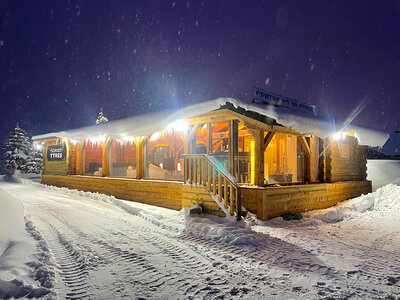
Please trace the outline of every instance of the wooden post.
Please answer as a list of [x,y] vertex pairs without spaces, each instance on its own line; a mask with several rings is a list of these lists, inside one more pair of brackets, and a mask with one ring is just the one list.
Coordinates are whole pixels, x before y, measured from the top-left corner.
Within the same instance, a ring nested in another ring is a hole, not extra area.
[[229,170],[232,175],[237,179],[237,172],[238,166],[236,166],[236,159],[234,159],[238,157],[238,137],[239,139],[238,132],[238,120],[230,120],[229,122],[228,135],[228,141],[229,149],[228,147],[229,163]]
[[240,221],[241,219],[241,195],[240,188],[236,189],[236,207],[237,221]]
[[102,176],[104,177],[109,176],[109,154],[110,138],[106,138],[106,141],[101,143],[102,153]]
[[145,165],[144,158],[144,146],[145,140],[144,136],[134,140],[136,147],[136,179],[142,179],[144,176],[144,163]]
[[234,213],[234,209],[235,197],[235,191],[232,184],[230,184],[230,213],[233,217]]
[[304,182],[306,183],[310,183],[311,179],[311,165],[310,160],[311,162],[310,155],[311,153],[310,146],[306,138],[307,137],[302,136],[300,137],[299,137],[301,145],[302,145],[304,156]]
[[212,146],[213,148],[212,143],[212,125],[213,124],[209,123],[207,125],[207,138],[208,142],[207,153],[209,155],[211,155],[213,151]]
[[228,206],[228,182],[226,178],[224,178],[224,198],[223,196],[224,200],[224,207],[227,208]]
[[196,122],[189,133],[184,135],[184,154],[192,154],[193,152],[193,140],[195,137],[200,124]]
[[221,203],[222,199],[222,183],[220,171],[218,171],[218,199]]
[[213,195],[216,195],[217,191],[216,186],[216,179],[217,171],[213,168],[212,167],[213,179]]
[[318,145],[319,151],[319,164],[318,177],[320,182],[324,182],[325,181],[324,170],[325,169],[324,162],[324,143],[323,139],[319,138],[318,137],[318,141],[319,147]]
[[207,174],[208,172],[207,181],[208,179],[207,183],[207,187],[209,192],[211,192],[211,187],[212,175],[212,171],[211,166],[207,161]]
[[83,170],[84,166],[83,165],[83,152],[86,142],[84,139],[77,144],[76,151],[76,174],[79,175],[83,175]]
[[255,162],[254,171],[254,184],[258,186],[263,186],[264,184],[264,135],[264,131],[256,129],[254,131],[254,158]]

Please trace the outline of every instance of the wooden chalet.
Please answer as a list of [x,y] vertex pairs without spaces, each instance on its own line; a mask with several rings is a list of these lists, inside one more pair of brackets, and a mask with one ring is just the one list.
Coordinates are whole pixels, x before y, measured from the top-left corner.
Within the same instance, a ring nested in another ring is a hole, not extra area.
[[317,136],[312,132],[302,132],[279,123],[276,118],[269,116],[268,110],[243,108],[231,99],[223,99],[216,102],[196,106],[176,112],[165,112],[160,114],[141,116],[101,124],[74,130],[47,134],[34,137],[34,142],[43,146],[43,164],[42,183],[57,186],[112,195],[118,198],[179,210],[198,203],[206,213],[241,217],[243,208],[256,214],[259,219],[265,220],[291,212],[301,213],[310,210],[326,208],[344,200],[371,192],[371,181],[366,181],[366,148],[360,145],[354,134],[340,133],[339,138]]

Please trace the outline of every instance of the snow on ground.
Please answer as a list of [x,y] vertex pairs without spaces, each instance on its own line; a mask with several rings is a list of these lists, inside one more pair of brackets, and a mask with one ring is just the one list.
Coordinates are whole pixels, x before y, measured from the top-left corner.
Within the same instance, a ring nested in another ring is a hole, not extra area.
[[342,218],[323,219],[326,210],[306,214],[303,220],[286,222],[280,217],[263,223],[250,216],[243,222],[236,222],[209,215],[190,215],[188,210],[176,211],[122,200],[99,194],[45,186],[31,180],[22,180],[18,183],[0,182],[1,235],[0,240],[0,298],[25,296],[49,299],[121,299],[222,299],[400,299],[400,187],[390,184],[372,194],[357,198],[331,210],[342,210]]

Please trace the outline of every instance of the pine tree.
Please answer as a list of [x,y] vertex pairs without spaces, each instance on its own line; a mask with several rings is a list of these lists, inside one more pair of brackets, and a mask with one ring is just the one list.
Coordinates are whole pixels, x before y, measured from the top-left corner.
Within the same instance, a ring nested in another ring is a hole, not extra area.
[[42,170],[42,152],[39,150],[35,149],[32,147],[31,146],[30,151],[27,160],[26,165],[25,172],[32,173],[40,174]]
[[29,158],[31,146],[29,139],[26,132],[22,129],[17,124],[15,128],[11,131],[8,139],[4,146],[3,150],[6,152],[3,155],[1,160],[3,172],[8,176],[12,176],[16,170],[27,172],[27,168],[26,164]]
[[108,118],[104,116],[103,111],[102,113],[102,109],[99,113],[98,117],[96,121],[96,125],[97,124],[108,122]]

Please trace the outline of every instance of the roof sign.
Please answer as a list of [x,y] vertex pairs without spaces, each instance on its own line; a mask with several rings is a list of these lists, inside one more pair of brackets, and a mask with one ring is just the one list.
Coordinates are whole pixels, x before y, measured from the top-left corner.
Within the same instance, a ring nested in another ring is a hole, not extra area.
[[294,110],[308,113],[316,115],[316,106],[312,105],[293,99],[272,93],[259,88],[255,88],[255,97],[252,102],[258,104],[275,105],[273,106],[283,107]]

